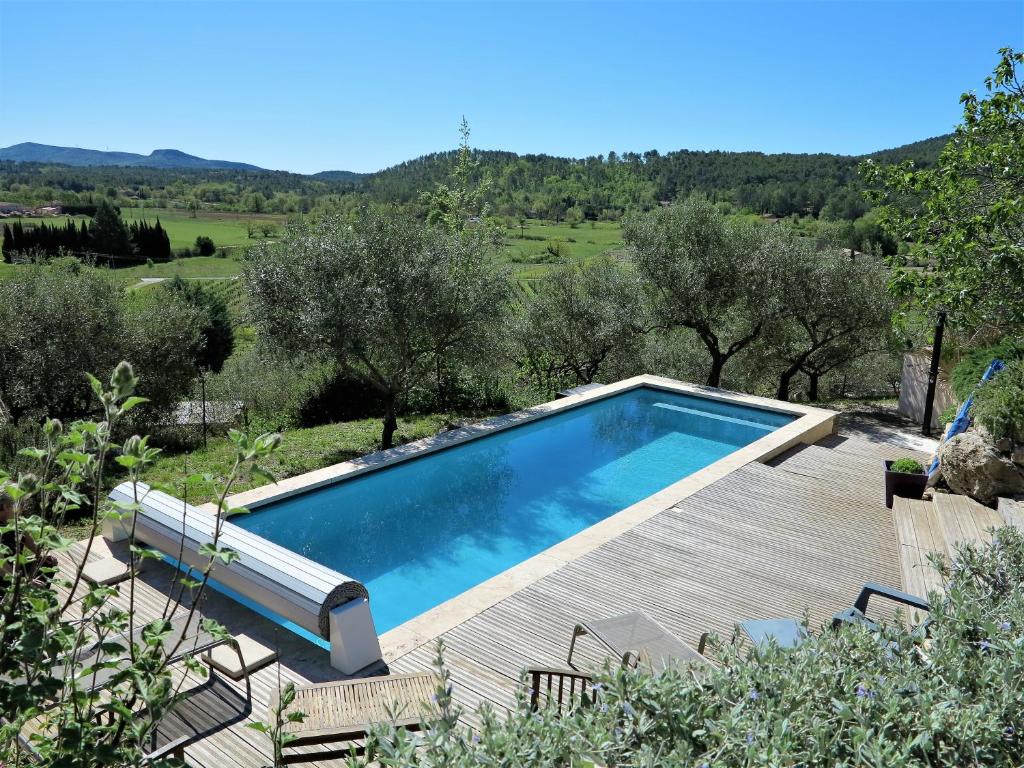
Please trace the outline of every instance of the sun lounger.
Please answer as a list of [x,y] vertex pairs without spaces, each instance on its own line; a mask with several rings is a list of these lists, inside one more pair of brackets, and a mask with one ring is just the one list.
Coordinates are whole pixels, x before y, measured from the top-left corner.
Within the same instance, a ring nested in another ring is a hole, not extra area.
[[604,646],[625,666],[634,666],[642,661],[650,665],[654,671],[661,671],[671,664],[691,662],[709,663],[708,659],[678,638],[648,615],[641,612],[633,612],[619,616],[605,619],[587,621],[576,625],[571,639],[567,662],[570,667],[577,670],[572,661],[577,640],[580,636],[589,635]]
[[[869,598],[876,596],[927,612],[931,608],[926,600],[899,590],[874,583],[865,584],[853,606],[833,615],[833,628],[837,628],[845,624],[856,624],[875,630],[879,628],[878,623],[867,617]],[[742,631],[759,647],[763,647],[771,641],[783,648],[796,647],[810,636],[801,622],[791,618],[781,619],[753,620],[742,621],[739,625]],[[709,635],[705,632],[697,649],[702,653]],[[915,631],[926,631],[926,622],[918,626]]]
[[[282,726],[289,739],[288,749],[313,745],[332,747],[314,752],[290,752],[282,759],[285,764],[335,759],[361,753],[362,748],[353,743],[366,737],[371,726],[378,723],[389,723],[412,730],[418,729],[423,718],[437,708],[433,703],[438,683],[438,677],[431,673],[410,673],[298,686],[295,690],[295,698],[285,712],[304,712],[302,722],[287,722]],[[279,699],[277,694],[272,692],[267,722],[274,722]]]

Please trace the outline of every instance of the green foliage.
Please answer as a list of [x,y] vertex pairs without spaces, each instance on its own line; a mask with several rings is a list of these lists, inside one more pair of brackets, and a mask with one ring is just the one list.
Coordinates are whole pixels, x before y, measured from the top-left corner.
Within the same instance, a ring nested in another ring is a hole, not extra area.
[[1016,338],[1008,336],[995,344],[970,349],[953,368],[950,377],[952,387],[958,399],[963,402],[972,394],[992,361],[997,359],[1007,363],[1017,360],[1024,360],[1024,339]]
[[918,168],[908,162],[892,168],[869,164],[864,168],[876,201],[885,204],[883,222],[894,239],[911,241],[910,253],[917,262],[934,265],[927,271],[907,270],[900,273],[893,287],[927,309],[948,309],[952,323],[966,329],[995,328],[1005,331],[1024,329],[1024,88],[1017,71],[1024,63],[1024,55],[1005,47],[992,76],[985,80],[987,94],[982,98],[971,92],[962,95],[963,119],[935,168]]
[[[265,464],[277,477],[289,477],[362,456],[379,448],[380,432],[380,419],[367,418],[314,427],[289,429],[283,445]],[[233,466],[234,444],[226,437],[212,437],[206,447],[197,447],[186,455],[161,454],[147,472],[147,479],[157,484],[173,489],[180,498],[186,496],[191,503],[204,503],[213,500],[220,483]],[[396,442],[405,442],[431,436],[445,428],[452,420],[453,416],[442,414],[401,416],[397,421]],[[250,432],[254,434],[276,430],[283,425],[269,417],[261,419],[250,418]],[[237,477],[233,487],[240,491],[266,484],[265,480],[242,471]]]
[[201,314],[201,346],[195,362],[199,368],[216,373],[220,371],[224,363],[233,351],[235,342],[231,316],[227,304],[222,296],[215,291],[206,289],[195,282],[187,282],[179,276],[175,276],[171,281],[161,284],[161,288],[184,301]]
[[774,247],[782,259],[781,274],[775,283],[780,294],[776,317],[770,321],[764,344],[770,354],[782,367],[776,394],[777,399],[789,400],[792,380],[799,374],[808,378],[808,400],[818,400],[820,380],[832,371],[843,368],[869,355],[887,352],[891,346],[890,331],[895,305],[887,290],[889,271],[883,262],[870,256],[852,257],[834,247],[783,231],[776,234]]
[[208,236],[200,235],[195,239],[195,249],[198,256],[212,256],[216,251],[216,247],[212,239]]
[[[144,626],[137,624],[132,602],[125,608],[112,599],[118,588],[89,585],[81,569],[89,554],[71,553],[71,543],[57,532],[69,515],[88,518],[87,540],[97,535],[102,522],[110,517],[134,528],[140,479],[159,453],[145,437],[131,436],[119,445],[110,440],[129,413],[146,402],[134,394],[138,382],[131,365],[122,361],[114,370],[107,386],[92,376],[85,377],[101,412],[96,421],[76,421],[66,426],[55,418],[44,421],[40,444],[19,451],[29,468],[14,477],[0,469],[0,680],[0,763],[22,765],[27,761],[18,736],[25,738],[33,754],[32,764],[65,768],[146,765],[145,749],[159,723],[184,696],[173,680],[168,662],[180,647],[169,641],[171,616],[191,621],[202,598],[214,560],[230,561],[236,554],[220,545],[221,525],[215,526],[207,560],[181,578],[183,589],[173,589],[161,616]],[[244,467],[252,471],[279,446],[278,434],[252,438],[233,432],[234,462],[218,494],[219,521],[231,513],[225,502],[234,479]],[[134,502],[115,502],[105,498],[106,473],[116,464],[134,490]],[[125,594],[134,597],[134,574],[143,559],[157,555],[134,545],[129,550],[131,575]],[[203,678],[206,668],[195,658],[184,661],[190,674]],[[73,563],[70,571],[57,569],[57,552]],[[209,620],[204,626],[216,636],[226,630]],[[95,671],[101,671],[106,678],[96,686]],[[167,758],[149,764],[173,765]],[[91,654],[103,653],[98,663]]]
[[593,382],[610,355],[636,343],[640,335],[649,329],[642,291],[635,273],[610,260],[600,260],[585,264],[571,264],[553,271],[536,286],[536,296],[527,303],[516,332],[527,367],[538,388],[553,392],[565,384],[580,384]]
[[889,467],[890,471],[901,473],[918,474],[922,473],[924,469],[920,462],[916,459],[903,457],[893,461]]
[[946,596],[933,594],[928,638],[908,632],[898,618],[875,633],[859,627],[821,630],[796,649],[747,650],[737,638],[713,651],[719,666],[707,670],[673,669],[654,677],[642,671],[606,670],[596,682],[597,705],[559,717],[552,707],[531,713],[524,693],[508,718],[484,710],[480,726],[471,733],[460,726],[446,686],[437,694],[442,713],[417,734],[384,726],[377,729],[357,765],[463,768],[485,765],[660,767],[691,766],[967,766],[1020,765],[1024,759],[1019,685],[1024,669],[1024,539],[1017,529],[1003,528],[989,549],[964,548],[958,554],[955,571],[943,573],[949,584]]
[[[824,154],[765,154],[756,152],[678,151],[663,154],[653,150],[572,158],[493,151],[473,151],[473,179],[492,179],[487,200],[493,212],[505,216],[525,215],[558,221],[578,216],[572,209],[579,208],[587,220],[616,221],[626,212],[648,209],[699,191],[738,209],[781,216],[822,214],[853,220],[866,211],[855,169],[863,158]],[[421,196],[449,184],[462,150],[429,154],[368,175],[331,171],[309,176],[282,172],[217,169],[78,167],[0,161],[0,199],[39,206],[58,198],[64,205],[90,212],[102,197],[118,201],[123,209],[136,205],[195,213],[194,224],[203,223],[204,212],[247,212],[283,215],[308,213],[315,210],[345,213],[373,201],[422,207]],[[912,159],[920,165],[931,165],[946,139],[941,137],[870,155],[881,164]],[[196,232],[181,241],[162,210],[175,249],[193,243]],[[228,243],[219,232],[203,231],[220,243]]]
[[988,382],[977,390],[972,411],[973,417],[990,431],[996,439],[1008,438],[1017,443],[1024,443],[1024,359],[1018,359],[1011,362]]
[[13,420],[49,415],[60,418],[76,418],[88,414],[92,394],[80,371],[113,367],[119,359],[132,358],[145,378],[142,393],[151,401],[143,413],[156,417],[189,391],[195,371],[194,362],[200,346],[198,313],[180,300],[157,300],[140,292],[128,292],[102,271],[83,267],[74,259],[62,259],[47,265],[26,265],[8,279],[0,281],[0,400]]
[[480,172],[479,161],[475,159],[473,151],[469,144],[470,128],[464,116],[460,125],[460,142],[450,180],[438,183],[434,190],[422,194],[421,202],[427,210],[427,222],[432,225],[440,225],[453,232],[462,231],[470,222],[483,220],[489,213],[489,205],[486,201],[491,185],[490,174]]
[[708,386],[720,386],[724,366],[737,354],[759,339],[770,321],[778,315],[782,297],[778,285],[784,269],[781,249],[777,240],[785,234],[776,227],[755,226],[725,219],[711,201],[701,197],[691,197],[683,203],[663,208],[627,220],[623,229],[625,241],[634,251],[636,268],[651,297],[656,323],[665,328],[689,328],[700,339],[711,359],[707,382]]
[[101,198],[98,205],[89,231],[91,248],[100,253],[118,256],[132,253],[128,229],[121,218],[119,210],[106,200]]
[[504,273],[493,264],[490,241],[481,227],[456,232],[432,228],[394,210],[367,210],[353,222],[327,216],[314,224],[293,223],[278,242],[255,245],[246,264],[245,280],[252,299],[252,312],[264,336],[281,349],[334,361],[347,374],[361,379],[380,393],[385,408],[382,445],[390,448],[398,403],[414,387],[434,380],[441,388],[449,370],[492,363],[500,349],[499,343],[510,286]]
[[306,714],[294,711],[290,712],[286,711],[295,699],[295,684],[289,680],[280,691],[272,712],[274,718],[272,723],[266,723],[259,721],[250,723],[246,726],[264,734],[271,740],[273,752],[273,767],[277,768],[285,764],[283,751],[286,746],[297,739],[296,735],[286,732],[285,725],[304,722]]

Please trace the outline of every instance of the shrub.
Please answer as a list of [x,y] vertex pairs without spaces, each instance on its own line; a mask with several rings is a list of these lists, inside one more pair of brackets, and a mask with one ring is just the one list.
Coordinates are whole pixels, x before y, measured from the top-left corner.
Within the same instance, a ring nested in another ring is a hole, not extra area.
[[203,256],[211,256],[216,252],[216,247],[213,240],[210,237],[201,235],[196,237],[195,245],[195,249],[198,255]]
[[906,457],[895,460],[890,466],[890,471],[904,473],[918,474],[922,473],[924,469],[920,462],[915,459]]
[[975,397],[973,412],[974,418],[989,430],[996,439],[1008,438],[1019,443],[1024,442],[1024,360],[1017,360],[1010,363],[983,387],[979,388]]
[[961,402],[965,401],[973,392],[992,360],[1000,359],[1007,363],[1017,360],[1024,360],[1024,340],[1008,337],[995,344],[983,347],[976,348],[967,353],[954,368],[951,374],[951,383],[955,394]]
[[1020,765],[1024,759],[1019,683],[1024,669],[1024,535],[1017,529],[1003,528],[989,548],[963,547],[953,570],[942,573],[949,582],[946,599],[934,594],[928,641],[905,630],[899,618],[876,632],[850,625],[838,631],[822,630],[796,649],[741,650],[735,639],[713,651],[721,665],[708,671],[671,670],[655,678],[641,671],[606,670],[597,681],[598,705],[559,718],[548,708],[532,714],[523,693],[507,719],[486,710],[472,735],[461,728],[446,679],[437,694],[442,715],[416,735],[384,726],[374,731],[361,764],[458,768],[473,766],[733,766],[772,765],[959,766]]

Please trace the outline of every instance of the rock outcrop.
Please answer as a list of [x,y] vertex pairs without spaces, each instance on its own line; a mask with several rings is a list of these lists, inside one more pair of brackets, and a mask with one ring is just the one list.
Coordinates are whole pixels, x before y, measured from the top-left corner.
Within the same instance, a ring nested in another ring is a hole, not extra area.
[[978,432],[969,431],[954,437],[942,446],[940,457],[943,478],[953,492],[969,496],[984,504],[993,505],[1000,496],[1011,497],[1024,493],[1024,471],[1006,456],[1000,453],[993,444]]

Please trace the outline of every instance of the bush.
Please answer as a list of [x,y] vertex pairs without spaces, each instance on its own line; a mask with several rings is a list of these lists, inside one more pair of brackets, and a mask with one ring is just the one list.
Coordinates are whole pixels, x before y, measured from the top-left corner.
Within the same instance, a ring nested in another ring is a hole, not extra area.
[[542,766],[835,766],[959,766],[1020,765],[1024,759],[1019,682],[1024,674],[1024,541],[1020,530],[1004,527],[988,549],[962,548],[953,571],[942,572],[949,581],[946,599],[934,594],[928,640],[906,631],[900,618],[876,632],[852,625],[835,632],[824,628],[797,648],[742,651],[736,640],[713,651],[721,665],[702,673],[674,669],[656,677],[638,671],[606,670],[597,680],[598,705],[559,718],[550,708],[531,713],[524,693],[507,719],[485,710],[479,728],[471,736],[461,728],[446,680],[437,693],[442,715],[416,735],[389,727],[378,728],[369,741],[363,765],[446,767],[518,765]]
[[[173,578],[160,616],[142,627],[133,613],[112,600],[121,588],[134,595],[134,575],[120,588],[90,584],[81,576],[85,558],[71,553],[71,543],[54,527],[84,507],[89,513],[87,538],[97,536],[108,516],[133,530],[138,506],[106,499],[108,466],[117,465],[138,496],[142,493],[138,483],[160,451],[148,446],[148,438],[135,436],[117,445],[110,437],[121,430],[117,423],[141,402],[134,394],[137,381],[131,366],[122,361],[113,372],[108,389],[96,378],[89,379],[101,415],[97,421],[76,421],[66,426],[53,418],[41,426],[41,442],[19,454],[31,470],[13,476],[0,468],[0,681],[0,765],[34,765],[73,768],[183,765],[179,760],[145,758],[162,719],[189,694],[172,674],[164,644],[171,629],[170,618],[189,615],[184,595],[201,605],[213,562],[231,562],[238,554],[220,544],[223,522],[230,510],[224,500],[241,473],[261,471],[253,465],[270,457],[281,440],[277,434],[253,439],[233,432],[234,468],[216,489],[219,512],[210,545],[189,572]],[[157,552],[132,545],[129,556],[133,575],[146,559],[159,559]],[[183,660],[189,678],[202,680],[209,674],[197,657]],[[219,640],[230,636],[212,619],[203,619],[203,628]],[[92,654],[98,640],[104,656],[98,664]],[[59,571],[54,553],[62,553],[67,570]],[[107,677],[94,689],[96,669]],[[19,736],[26,738],[31,752],[20,744]]]
[[951,383],[955,394],[961,402],[965,401],[973,392],[992,360],[1000,359],[1007,363],[1017,360],[1024,360],[1024,340],[1008,337],[995,344],[988,346],[976,348],[968,352],[954,368],[951,374]]
[[18,275],[0,282],[0,402],[12,421],[39,420],[44,415],[69,420],[89,414],[93,399],[89,384],[80,371],[111,369],[120,359],[131,358],[145,379],[139,394],[150,399],[146,406],[133,411],[130,419],[158,418],[158,411],[165,411],[190,390],[200,343],[199,314],[182,302],[147,291],[130,291],[104,271],[84,268],[76,261],[55,260],[50,266],[28,265]]
[[198,255],[203,256],[212,256],[216,251],[216,247],[213,240],[207,236],[197,236],[195,243],[195,249]]
[[1008,438],[1019,443],[1024,443],[1024,360],[1017,360],[1010,363],[983,387],[979,388],[975,397],[973,412],[974,418],[989,430],[996,439]]

